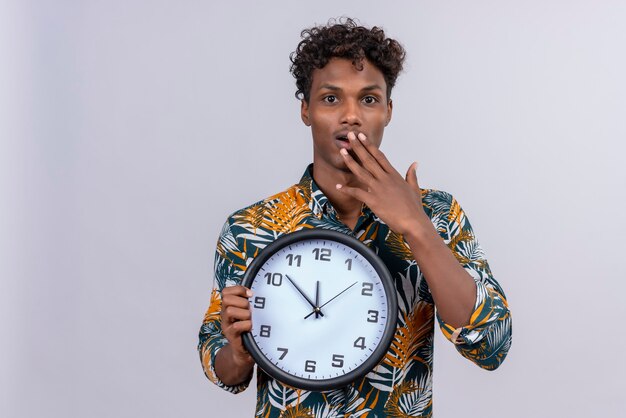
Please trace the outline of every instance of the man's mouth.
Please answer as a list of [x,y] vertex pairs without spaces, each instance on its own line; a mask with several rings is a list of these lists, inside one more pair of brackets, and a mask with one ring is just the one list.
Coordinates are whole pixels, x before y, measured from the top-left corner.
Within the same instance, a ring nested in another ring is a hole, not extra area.
[[345,148],[349,150],[351,147],[350,148],[350,143],[347,136],[348,132],[343,132],[336,135],[335,138],[338,142],[338,146],[341,148]]

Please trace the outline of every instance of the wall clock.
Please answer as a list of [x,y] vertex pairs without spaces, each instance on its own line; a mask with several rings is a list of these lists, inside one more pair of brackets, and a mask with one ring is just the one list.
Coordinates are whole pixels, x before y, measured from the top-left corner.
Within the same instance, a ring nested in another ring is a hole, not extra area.
[[272,377],[293,387],[317,391],[330,390],[344,386],[363,376],[376,366],[387,351],[394,335],[397,318],[397,298],[394,283],[384,263],[372,250],[352,236],[335,231],[320,229],[308,229],[285,235],[270,244],[256,257],[247,270],[242,284],[252,290],[253,295],[250,299],[252,318],[252,331],[243,335],[244,345],[259,366]]

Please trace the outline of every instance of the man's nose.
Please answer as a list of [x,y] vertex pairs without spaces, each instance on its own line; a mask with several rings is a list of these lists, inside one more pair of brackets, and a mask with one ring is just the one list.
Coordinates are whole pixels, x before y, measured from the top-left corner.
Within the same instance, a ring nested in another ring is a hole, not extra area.
[[361,125],[361,116],[359,104],[353,100],[349,100],[344,103],[342,116],[341,123],[345,123],[349,125]]

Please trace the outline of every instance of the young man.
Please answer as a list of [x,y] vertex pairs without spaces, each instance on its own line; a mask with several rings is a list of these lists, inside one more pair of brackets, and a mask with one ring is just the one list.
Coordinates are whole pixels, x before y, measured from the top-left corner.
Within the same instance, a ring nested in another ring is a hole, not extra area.
[[226,222],[217,245],[215,268],[215,285],[200,333],[199,351],[205,374],[215,384],[233,393],[245,390],[251,378],[254,362],[243,346],[241,334],[251,329],[250,291],[239,284],[248,265],[266,245],[282,235],[307,227],[333,228],[353,235],[375,250],[388,267],[396,284],[399,302],[398,323],[393,343],[387,354],[374,370],[345,389],[321,393],[294,389],[274,380],[258,368],[257,417],[295,416],[426,417],[432,415],[432,368],[435,307],[440,328],[461,354],[484,369],[493,370],[504,360],[511,343],[511,319],[503,291],[494,279],[465,214],[452,196],[444,192],[419,188],[415,162],[402,177],[379,150],[384,131],[392,116],[391,91],[402,68],[405,52],[397,41],[386,38],[382,29],[361,27],[349,19],[344,21],[303,31],[303,39],[292,56],[292,70],[301,100],[301,120],[311,128],[313,143],[313,164],[308,167],[299,183],[282,192],[234,213]]

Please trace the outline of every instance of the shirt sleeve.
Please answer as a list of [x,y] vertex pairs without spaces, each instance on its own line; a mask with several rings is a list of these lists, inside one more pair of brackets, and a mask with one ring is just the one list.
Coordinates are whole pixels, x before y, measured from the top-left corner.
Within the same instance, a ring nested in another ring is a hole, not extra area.
[[447,235],[444,239],[456,258],[463,267],[472,277],[476,283],[476,302],[468,324],[456,329],[445,322],[437,314],[437,319],[444,334],[455,346],[462,355],[484,369],[495,370],[504,360],[510,347],[512,339],[512,329],[511,316],[503,289],[494,278],[488,264],[483,251],[476,239],[468,219],[454,197],[447,218],[448,222]]
[[218,351],[229,342],[222,333],[221,320],[221,292],[226,287],[240,284],[246,268],[246,257],[245,252],[240,251],[231,230],[230,224],[226,222],[218,240],[215,258],[215,274],[209,307],[205,315],[199,334],[198,350],[204,372],[208,379],[218,386],[232,393],[240,393],[248,387],[249,381],[233,386],[226,385],[220,380],[215,372],[215,358]]

